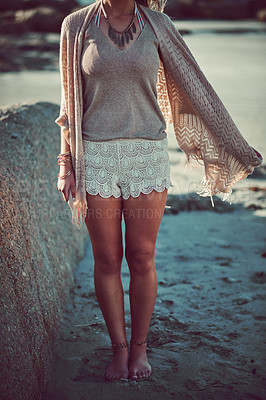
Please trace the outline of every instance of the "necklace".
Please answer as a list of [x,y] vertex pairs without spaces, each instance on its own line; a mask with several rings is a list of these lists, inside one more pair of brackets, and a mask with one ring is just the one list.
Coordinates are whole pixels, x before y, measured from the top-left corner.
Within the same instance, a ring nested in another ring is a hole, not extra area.
[[144,24],[143,20],[139,11],[137,5],[136,1],[134,1],[135,7],[134,6],[134,11],[132,19],[129,25],[126,29],[121,32],[113,28],[109,20],[106,12],[103,5],[103,1],[101,0],[100,5],[97,12],[95,20],[95,22],[99,29],[101,13],[102,11],[104,16],[107,20],[109,25],[108,32],[108,34],[111,40],[119,47],[124,47],[126,43],[128,45],[129,41],[133,40],[133,34],[136,33],[136,26],[134,20],[137,15],[137,18],[142,32],[144,25]]

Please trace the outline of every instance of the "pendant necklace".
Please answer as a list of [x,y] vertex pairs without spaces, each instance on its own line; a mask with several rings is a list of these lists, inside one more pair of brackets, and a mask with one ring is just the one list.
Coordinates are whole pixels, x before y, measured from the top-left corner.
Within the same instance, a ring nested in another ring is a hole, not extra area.
[[144,26],[144,23],[140,13],[138,9],[136,1],[134,1],[135,6],[134,9],[133,17],[128,27],[124,30],[122,32],[118,31],[112,27],[109,20],[106,12],[103,5],[103,0],[101,0],[100,5],[100,6],[97,11],[95,22],[99,29],[101,13],[102,11],[104,16],[107,19],[109,26],[108,30],[108,34],[111,40],[119,47],[124,47],[126,43],[127,45],[129,41],[133,40],[133,34],[136,33],[136,26],[134,20],[137,15],[137,18],[140,26],[140,30],[142,31]]

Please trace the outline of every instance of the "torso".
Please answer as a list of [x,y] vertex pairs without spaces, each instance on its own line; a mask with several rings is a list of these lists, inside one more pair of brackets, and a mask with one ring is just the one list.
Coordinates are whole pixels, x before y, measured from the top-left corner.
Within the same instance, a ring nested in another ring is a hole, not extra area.
[[86,32],[82,57],[83,94],[84,100],[83,129],[83,138],[89,140],[108,140],[118,138],[133,138],[140,137],[150,139],[162,139],[166,136],[165,129],[165,122],[157,101],[156,83],[159,66],[158,41],[154,32],[148,21],[144,19],[145,23],[143,30],[136,24],[137,29],[133,39],[122,49],[115,45],[108,36],[108,22],[102,17],[99,28],[92,19]]

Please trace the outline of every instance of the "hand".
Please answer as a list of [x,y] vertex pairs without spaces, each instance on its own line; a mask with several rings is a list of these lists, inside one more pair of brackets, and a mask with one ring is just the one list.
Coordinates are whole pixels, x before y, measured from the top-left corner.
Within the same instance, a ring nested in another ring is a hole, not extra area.
[[75,189],[76,187],[74,173],[73,171],[71,174],[64,179],[59,179],[58,177],[58,182],[57,186],[59,191],[61,191],[64,198],[65,202],[68,202],[69,198],[69,194],[70,190],[73,198],[75,197]]

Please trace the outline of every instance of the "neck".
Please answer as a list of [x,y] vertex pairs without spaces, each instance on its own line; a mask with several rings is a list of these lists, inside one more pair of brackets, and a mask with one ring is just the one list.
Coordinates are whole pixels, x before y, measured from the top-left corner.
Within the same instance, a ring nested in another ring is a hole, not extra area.
[[128,15],[132,15],[134,11],[135,5],[134,0],[122,0],[124,1],[118,0],[103,0],[103,4],[108,15],[113,15],[111,16],[118,17]]

